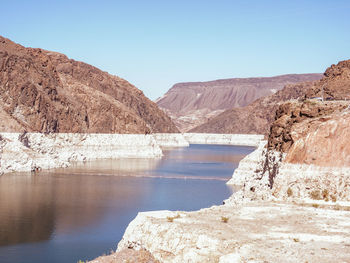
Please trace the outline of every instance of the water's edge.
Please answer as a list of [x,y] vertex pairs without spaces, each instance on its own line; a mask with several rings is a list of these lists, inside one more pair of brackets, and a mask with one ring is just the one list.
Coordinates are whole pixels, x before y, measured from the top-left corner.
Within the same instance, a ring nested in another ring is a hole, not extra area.
[[100,159],[135,158],[160,158],[163,154],[161,147],[186,147],[190,144],[224,144],[233,145],[256,146],[263,137],[262,135],[226,134],[153,134],[146,135],[140,134],[84,134],[62,133],[53,134],[31,133],[0,133],[0,175],[6,173],[28,171],[36,171],[44,169],[60,168],[69,166],[74,162],[83,162],[91,160]]

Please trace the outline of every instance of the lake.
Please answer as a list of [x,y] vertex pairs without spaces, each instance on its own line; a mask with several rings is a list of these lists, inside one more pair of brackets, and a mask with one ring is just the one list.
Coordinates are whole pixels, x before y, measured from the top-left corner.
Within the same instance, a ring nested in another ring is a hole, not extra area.
[[196,210],[214,205],[219,205],[232,194],[232,189],[225,184],[242,158],[253,151],[253,147],[214,145],[189,145],[191,147],[166,149],[162,159],[135,159],[101,160],[80,164],[76,164],[68,168],[42,171],[37,174],[20,173],[0,176],[0,263],[41,263],[76,262],[80,260],[90,260],[115,249],[130,221],[141,211],[160,210]]

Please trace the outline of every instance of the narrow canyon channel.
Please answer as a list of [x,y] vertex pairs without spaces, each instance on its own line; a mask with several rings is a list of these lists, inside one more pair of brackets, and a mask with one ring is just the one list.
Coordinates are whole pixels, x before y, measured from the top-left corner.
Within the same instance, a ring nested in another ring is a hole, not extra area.
[[80,260],[89,260],[115,249],[128,224],[140,211],[161,210],[196,210],[214,205],[219,205],[232,194],[232,189],[225,184],[242,158],[253,151],[254,147],[215,145],[189,145],[191,147],[166,149],[162,159],[138,159],[100,160],[83,164],[77,164],[68,168],[42,171],[37,174],[8,174],[0,177],[0,263],[76,262]]

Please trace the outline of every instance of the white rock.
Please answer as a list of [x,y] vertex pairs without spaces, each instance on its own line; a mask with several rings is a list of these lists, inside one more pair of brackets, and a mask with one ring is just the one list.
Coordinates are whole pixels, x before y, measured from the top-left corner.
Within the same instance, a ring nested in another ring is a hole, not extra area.
[[27,133],[25,138],[28,138],[28,148],[19,140],[20,133],[0,133],[3,139],[0,146],[1,150],[0,171],[4,173],[18,171],[30,171],[37,168],[46,169],[61,167],[65,167],[74,161],[85,161],[97,159],[128,158],[158,158],[162,156],[162,152],[153,135],[125,134],[79,134],[59,133],[55,134]]
[[157,134],[153,134],[153,135],[157,142],[159,146],[164,147],[187,147],[189,146],[189,142],[185,139],[184,135],[180,133],[155,133]]
[[184,133],[184,136],[187,141],[191,144],[223,144],[227,145],[248,146],[253,146],[257,147],[264,138],[264,135],[246,134],[217,134],[195,133]]
[[219,262],[220,263],[239,263],[243,262],[241,260],[241,256],[237,253],[230,253],[232,254],[228,254],[220,257]]

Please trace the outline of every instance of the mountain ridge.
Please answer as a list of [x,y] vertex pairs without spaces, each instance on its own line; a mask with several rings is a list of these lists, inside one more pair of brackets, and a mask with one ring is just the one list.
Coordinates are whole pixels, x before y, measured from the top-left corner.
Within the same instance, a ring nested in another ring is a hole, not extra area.
[[249,104],[258,98],[273,94],[288,84],[292,84],[308,80],[315,80],[321,78],[321,74],[312,73],[310,74],[288,74],[271,77],[243,78],[236,78],[224,79],[202,82],[185,82],[176,84],[162,97],[156,100],[157,105],[165,111],[172,119],[181,131],[187,131],[205,122],[210,118],[216,116],[226,110],[236,107],[243,107]]
[[143,92],[122,78],[112,75],[86,63],[69,59],[66,55],[56,52],[33,48],[27,48],[15,43],[8,39],[0,36],[0,131],[20,132],[24,131],[47,132],[114,133],[137,133],[178,132],[178,130],[168,117],[150,100],[144,96]]

